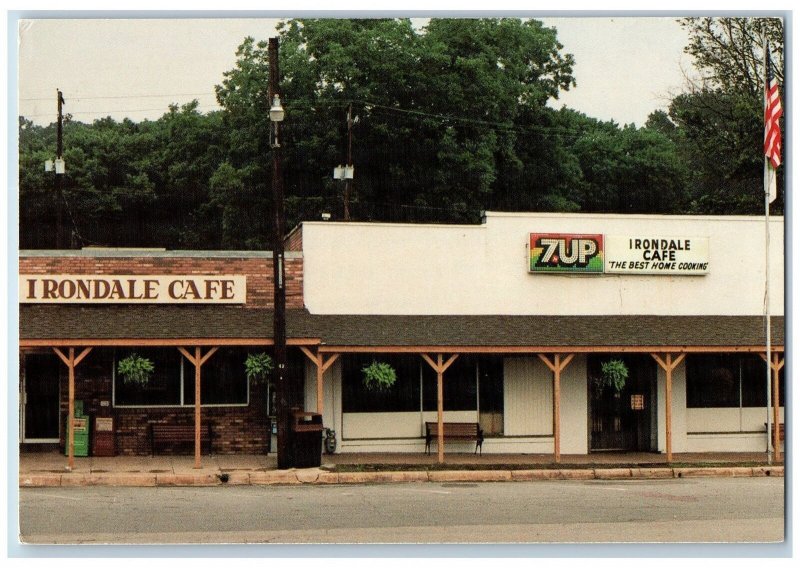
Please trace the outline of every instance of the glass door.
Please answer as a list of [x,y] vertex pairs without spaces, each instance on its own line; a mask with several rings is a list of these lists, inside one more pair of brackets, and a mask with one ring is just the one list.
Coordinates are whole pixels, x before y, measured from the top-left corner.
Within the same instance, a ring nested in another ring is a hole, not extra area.
[[[633,451],[654,451],[654,426],[656,415],[655,395],[656,377],[655,362],[647,356],[632,355],[624,356],[591,356],[588,361],[590,412],[590,449],[595,451],[604,450]],[[601,364],[611,359],[619,359],[625,363],[629,373],[625,386],[619,392],[608,386],[600,387],[595,379],[601,375]]]

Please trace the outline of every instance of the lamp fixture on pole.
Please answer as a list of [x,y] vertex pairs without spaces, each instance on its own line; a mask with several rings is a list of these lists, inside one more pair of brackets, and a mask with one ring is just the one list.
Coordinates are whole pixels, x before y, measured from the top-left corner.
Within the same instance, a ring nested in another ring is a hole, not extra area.
[[271,137],[270,146],[273,148],[280,148],[279,135],[279,123],[283,121],[285,116],[285,112],[281,102],[279,94],[274,94],[272,101],[272,105],[269,111],[269,115],[271,123]]

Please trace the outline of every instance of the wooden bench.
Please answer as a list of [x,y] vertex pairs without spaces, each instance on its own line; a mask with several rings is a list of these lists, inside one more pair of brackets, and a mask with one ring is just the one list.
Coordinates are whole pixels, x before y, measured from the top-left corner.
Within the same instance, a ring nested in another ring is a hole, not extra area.
[[[784,424],[780,423],[777,425],[779,429],[778,433],[780,442],[785,440],[784,435],[785,437]],[[773,423],[770,435],[771,435],[771,439],[774,439],[775,429],[776,424]],[[766,431],[767,425],[768,424],[764,423],[765,427]]]
[[[478,423],[443,422],[443,436],[444,440],[475,441],[476,445],[475,454],[480,449],[482,455],[483,432],[480,428]],[[426,422],[426,453],[430,454],[431,441],[438,441],[438,422]]]
[[[195,425],[182,425],[155,423],[151,423],[150,430],[151,451],[154,456],[158,447],[166,445],[183,444],[189,443],[194,444],[195,440]],[[207,445],[209,454],[213,454],[212,449],[213,432],[211,423],[201,424],[201,451],[203,444]]]

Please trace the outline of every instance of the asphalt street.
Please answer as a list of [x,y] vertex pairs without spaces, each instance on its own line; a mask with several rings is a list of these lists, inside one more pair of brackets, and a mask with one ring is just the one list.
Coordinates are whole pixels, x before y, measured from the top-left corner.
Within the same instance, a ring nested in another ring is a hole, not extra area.
[[556,481],[489,483],[411,483],[360,485],[175,487],[137,488],[109,487],[20,489],[20,540],[29,544],[117,543],[158,544],[235,543],[453,543],[742,542],[781,542],[784,534],[784,478],[709,478],[609,481]]

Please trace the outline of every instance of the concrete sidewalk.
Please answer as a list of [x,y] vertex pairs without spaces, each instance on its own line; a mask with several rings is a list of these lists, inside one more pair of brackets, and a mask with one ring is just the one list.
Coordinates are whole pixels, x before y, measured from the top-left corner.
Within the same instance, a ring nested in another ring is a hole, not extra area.
[[60,452],[21,453],[19,464],[19,487],[58,487],[96,485],[119,486],[204,486],[233,485],[379,483],[393,482],[502,481],[549,479],[596,479],[665,478],[711,476],[784,476],[783,463],[767,465],[765,453],[674,454],[672,464],[667,464],[665,455],[646,453],[601,453],[586,455],[563,455],[560,465],[555,463],[551,454],[524,455],[520,454],[445,454],[445,464],[438,465],[436,455],[371,453],[323,455],[320,468],[278,470],[276,455],[202,455],[201,468],[195,470],[193,456],[156,456],[76,457],[74,470],[67,471],[67,459]]

